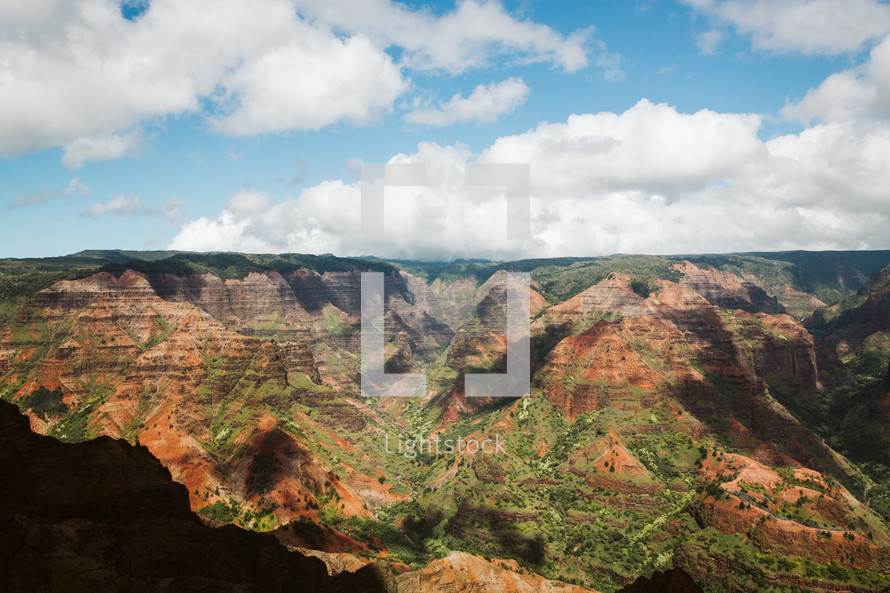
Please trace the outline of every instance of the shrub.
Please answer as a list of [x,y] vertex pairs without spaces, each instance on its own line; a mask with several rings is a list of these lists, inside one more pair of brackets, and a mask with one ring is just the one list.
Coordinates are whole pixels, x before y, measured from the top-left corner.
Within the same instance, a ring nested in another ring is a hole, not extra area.
[[233,518],[231,510],[221,501],[217,500],[213,505],[206,506],[198,510],[198,513],[216,521],[227,523],[232,522]]
[[634,293],[643,298],[647,298],[651,294],[651,290],[648,282],[640,279],[636,279],[631,281],[630,286]]
[[61,415],[68,412],[68,407],[64,404],[62,391],[58,388],[49,391],[45,386],[40,386],[29,396],[22,401],[22,408],[26,409],[30,408],[33,412],[46,418],[47,414],[54,415]]

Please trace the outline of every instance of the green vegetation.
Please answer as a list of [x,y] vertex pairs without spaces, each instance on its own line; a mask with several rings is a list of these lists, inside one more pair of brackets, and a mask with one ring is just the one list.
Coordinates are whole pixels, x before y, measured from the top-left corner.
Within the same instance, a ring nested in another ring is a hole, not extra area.
[[116,385],[121,379],[116,377],[100,378],[94,374],[80,381],[80,387],[84,396],[81,405],[71,410],[52,426],[49,434],[64,442],[80,442],[94,438],[100,433],[96,421],[92,414],[95,410],[111,396]]
[[211,273],[223,279],[243,279],[251,273],[260,273],[271,271],[284,275],[300,270],[314,271],[322,274],[326,272],[350,272],[371,270],[385,272],[391,272],[396,269],[393,265],[385,262],[352,258],[342,258],[331,255],[322,255],[282,254],[278,255],[225,253],[178,253],[167,258],[150,261],[135,258],[124,262],[115,262],[104,265],[100,270],[119,275],[128,269],[143,273],[150,277],[162,274],[173,274],[183,276],[191,276]]
[[50,416],[55,416],[62,415],[68,412],[68,408],[63,401],[63,394],[60,388],[56,388],[51,391],[44,386],[40,386],[29,396],[23,399],[20,403],[21,409],[30,409],[36,414],[42,417],[46,420]]
[[216,521],[227,523],[231,523],[233,520],[233,515],[231,509],[221,501],[217,500],[213,505],[206,506],[198,510],[198,513]]
[[112,261],[124,261],[130,258],[118,252],[81,252],[83,253],[63,257],[16,259],[0,259],[0,301],[6,302],[26,300],[38,292],[61,280],[71,280],[84,277],[94,273],[103,265]]
[[630,287],[633,291],[635,293],[643,298],[649,297],[652,291],[647,281],[639,279],[635,279],[630,282]]

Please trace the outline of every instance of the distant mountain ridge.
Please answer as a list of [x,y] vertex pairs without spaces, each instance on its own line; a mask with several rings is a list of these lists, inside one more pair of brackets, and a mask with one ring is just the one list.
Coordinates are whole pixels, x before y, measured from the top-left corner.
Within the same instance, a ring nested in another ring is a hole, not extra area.
[[677,279],[672,269],[676,263],[686,260],[698,265],[735,273],[750,274],[772,296],[776,296],[782,303],[794,301],[795,295],[785,292],[805,293],[829,305],[851,294],[874,273],[890,264],[890,251],[834,251],[816,252],[800,251],[705,255],[648,256],[644,255],[620,255],[585,258],[581,257],[519,260],[510,262],[479,260],[460,260],[453,262],[427,262],[370,258],[344,258],[331,255],[207,253],[168,251],[89,250],[66,256],[24,259],[0,259],[0,299],[28,296],[58,280],[80,278],[105,268],[116,273],[126,269],[155,273],[200,274],[208,271],[222,278],[241,279],[251,272],[277,271],[286,272],[301,268],[321,272],[355,268],[386,270],[399,267],[430,283],[437,279],[449,282],[459,278],[474,277],[480,284],[500,269],[531,272],[543,294],[557,300],[565,300],[617,270],[631,271],[635,280],[647,282],[654,278]]

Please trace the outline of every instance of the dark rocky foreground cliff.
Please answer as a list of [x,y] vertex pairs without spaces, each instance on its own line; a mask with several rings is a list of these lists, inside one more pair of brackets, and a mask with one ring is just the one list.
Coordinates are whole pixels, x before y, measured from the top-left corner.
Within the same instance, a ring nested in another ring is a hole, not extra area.
[[67,444],[31,432],[27,419],[12,404],[0,402],[0,545],[0,572],[5,592],[204,591],[374,592],[388,590],[375,565],[330,577],[323,561],[286,550],[272,535],[251,532],[229,525],[218,528],[206,527],[189,508],[187,488],[172,481],[168,470],[143,447],[105,437],[78,444]]
[[622,589],[619,593],[700,593],[704,590],[697,585],[687,573],[681,569],[671,569],[664,572],[657,572],[653,574],[651,578],[641,577],[632,584]]

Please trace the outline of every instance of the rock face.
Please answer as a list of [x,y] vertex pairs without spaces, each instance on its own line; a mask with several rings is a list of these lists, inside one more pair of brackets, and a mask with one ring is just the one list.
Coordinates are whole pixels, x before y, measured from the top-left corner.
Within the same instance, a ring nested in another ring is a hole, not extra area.
[[[740,309],[732,314],[712,303],[692,287],[698,286],[718,302],[726,302],[729,297],[716,298],[718,284],[697,272],[693,282],[676,284],[662,281],[657,291],[644,300],[633,292],[620,274],[605,280],[568,301],[546,310],[537,322],[539,344],[548,340],[544,327],[569,327],[572,334],[562,339],[548,353],[535,377],[543,392],[569,418],[610,407],[639,412],[669,398],[677,398],[698,418],[713,430],[722,431],[738,446],[749,447],[760,441],[772,443],[790,431],[798,437],[784,453],[804,464],[825,468],[834,468],[831,451],[772,402],[770,395],[804,400],[817,398],[820,390],[814,340],[799,321],[785,314],[749,313]],[[590,328],[576,333],[588,322],[598,318]],[[729,288],[742,290],[742,282]],[[620,315],[604,318],[611,311]]]
[[752,313],[760,311],[781,312],[782,310],[775,298],[768,295],[757,283],[757,279],[751,273],[740,276],[726,272],[702,269],[689,262],[684,262],[676,267],[684,275],[680,282],[681,286],[689,287],[716,306],[728,309],[740,309]]
[[[591,328],[579,334],[563,339],[548,355],[538,376],[542,382],[542,388],[567,417],[573,418],[580,414],[601,409],[607,406],[629,407],[640,409],[651,406],[656,395],[656,387],[664,382],[665,377],[646,363],[641,353],[632,348],[628,333],[623,331],[623,323],[616,324],[600,321]],[[641,392],[645,392],[647,396],[639,397]]]
[[814,296],[799,291],[789,286],[784,286],[782,304],[788,314],[800,319],[805,319],[811,315],[817,310],[828,305]]

